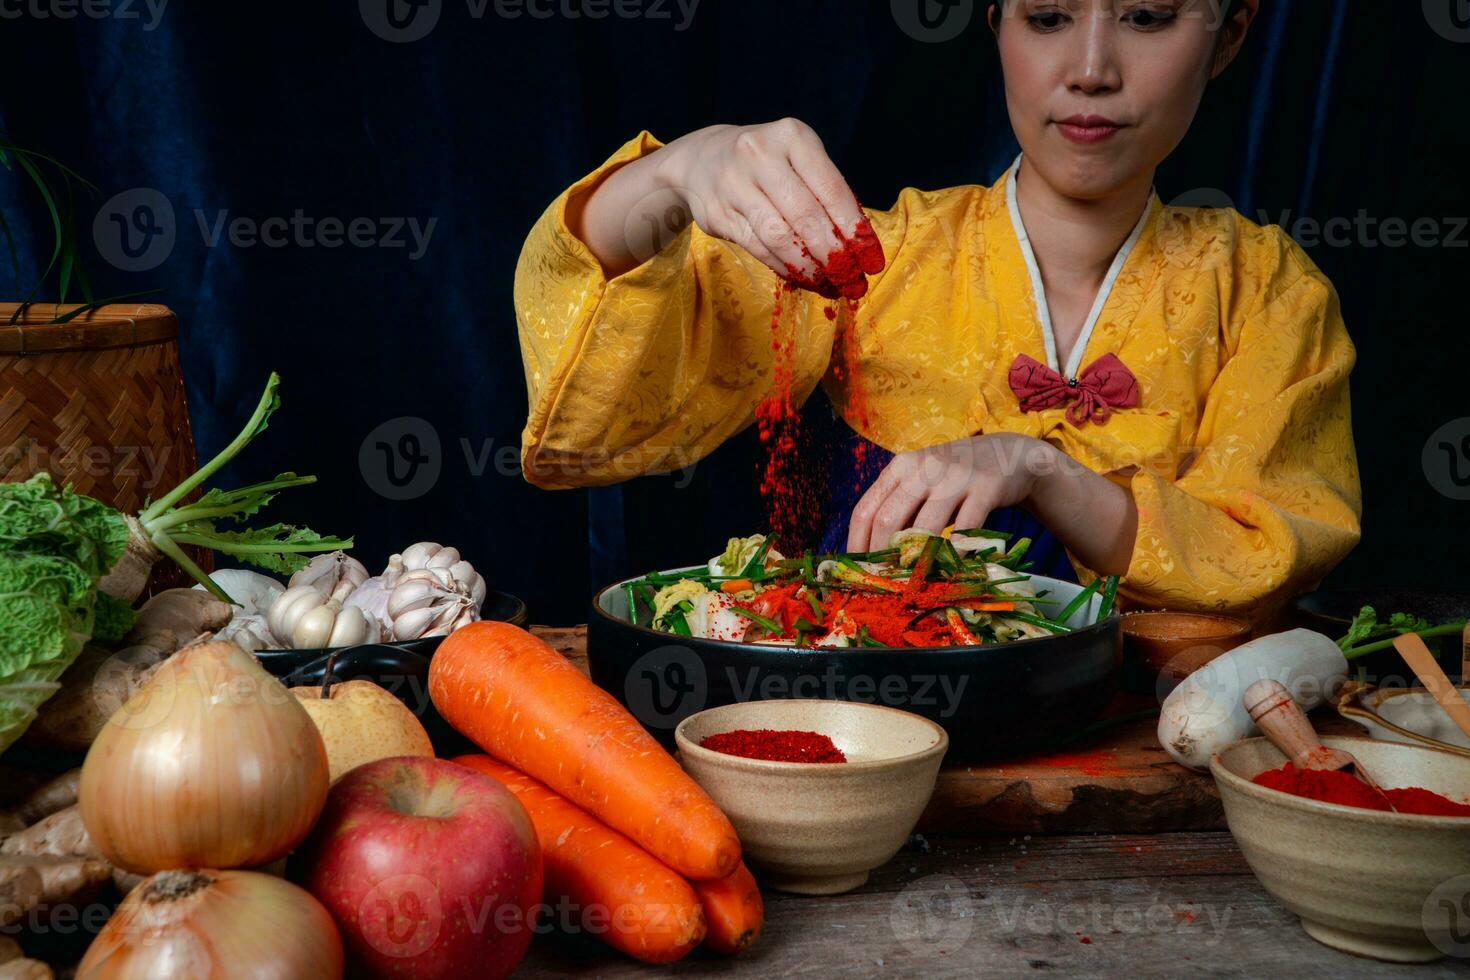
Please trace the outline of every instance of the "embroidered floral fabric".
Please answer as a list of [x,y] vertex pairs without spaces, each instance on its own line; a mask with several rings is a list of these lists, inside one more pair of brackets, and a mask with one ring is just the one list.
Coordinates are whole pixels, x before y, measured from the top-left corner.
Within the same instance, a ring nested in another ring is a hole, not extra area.
[[[1132,491],[1141,520],[1124,596],[1146,605],[1236,611],[1264,620],[1290,596],[1313,587],[1358,541],[1361,505],[1346,380],[1356,358],[1331,285],[1279,228],[1261,228],[1231,211],[1166,208],[1156,201],[1088,340],[1081,364],[1107,367],[1114,356],[1133,379],[1137,403],[1109,398],[1105,425],[1075,397],[1025,411],[1010,378],[1020,354],[1044,367],[1048,360],[1029,275],[1006,207],[1004,177],[992,188],[968,186],[933,192],[905,190],[892,210],[870,213],[889,260],[857,314],[852,379],[830,373],[835,332],[820,296],[796,295],[796,395],[803,400],[820,384],[860,434],[896,453],[986,432],[1010,431],[1046,440]],[[528,480],[552,488],[602,484],[688,465],[749,424],[772,375],[771,314],[777,279],[744,251],[692,228],[650,262],[612,281],[564,222],[566,197],[661,145],[645,132],[551,205],[528,237],[516,274],[516,307],[531,410],[523,435],[522,462]],[[857,384],[866,403],[866,425],[847,411]]]

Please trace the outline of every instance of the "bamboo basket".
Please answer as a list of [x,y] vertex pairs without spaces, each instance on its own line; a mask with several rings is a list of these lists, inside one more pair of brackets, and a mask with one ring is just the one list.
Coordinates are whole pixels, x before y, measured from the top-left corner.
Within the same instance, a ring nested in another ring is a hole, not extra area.
[[[113,305],[94,310],[62,325],[45,322],[76,307],[36,304],[15,324],[9,323],[18,303],[0,303],[0,481],[22,481],[41,471],[123,512],[134,513],[192,473],[197,464],[177,344],[177,318],[162,305]],[[158,563],[149,590],[187,583],[187,576],[168,562]],[[209,554],[190,548],[193,558],[209,561]]]

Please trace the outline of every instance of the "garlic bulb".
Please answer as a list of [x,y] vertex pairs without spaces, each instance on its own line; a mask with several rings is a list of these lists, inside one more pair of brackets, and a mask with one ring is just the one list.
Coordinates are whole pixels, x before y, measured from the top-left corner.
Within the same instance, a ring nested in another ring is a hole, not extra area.
[[[392,620],[388,613],[388,600],[393,591],[393,585],[389,579],[389,574],[393,571],[391,567],[382,575],[369,578],[352,592],[343,603],[344,609],[356,608],[362,611],[379,626],[383,636],[391,636]],[[397,575],[393,575],[392,582],[397,582]],[[401,568],[397,571],[401,574]]]
[[[222,569],[210,573],[209,578],[229,595],[239,607],[236,615],[264,615],[274,600],[286,588],[280,582],[266,575],[246,569]],[[196,584],[193,589],[204,591],[204,584]]]
[[[485,599],[487,587],[483,578],[468,561],[463,560],[458,549],[441,545],[435,542],[422,542],[412,545],[400,555],[395,555],[390,562],[399,561],[405,573],[418,570],[427,570],[437,574],[441,572],[447,573],[448,579],[457,584],[460,590],[472,599],[477,613]],[[450,584],[443,576],[439,576],[442,583]]]
[[287,587],[292,588],[310,584],[325,597],[342,602],[369,577],[367,569],[356,559],[341,550],[316,556],[304,568],[292,575]]
[[257,614],[237,612],[227,625],[215,633],[215,639],[232,641],[249,652],[273,648],[276,643],[264,613]]
[[312,649],[352,645],[378,641],[382,635],[378,623],[360,608],[345,609],[340,601],[324,596],[314,584],[293,586],[280,595],[272,606],[268,618],[270,629],[278,641],[287,648]]
[[425,636],[444,635],[479,619],[478,603],[450,576],[447,568],[421,568],[405,572],[387,599],[387,613],[392,626],[392,636],[399,640],[417,639]]

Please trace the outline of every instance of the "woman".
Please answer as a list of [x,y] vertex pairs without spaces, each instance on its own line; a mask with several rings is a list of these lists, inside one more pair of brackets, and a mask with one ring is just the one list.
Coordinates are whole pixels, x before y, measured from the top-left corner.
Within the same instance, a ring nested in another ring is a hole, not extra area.
[[[903,192],[892,211],[864,213],[813,131],[793,119],[754,127],[713,126],[662,146],[645,132],[559,198],[530,234],[516,275],[516,302],[532,409],[523,440],[524,473],[543,487],[594,484],[688,465],[746,426],[771,383],[771,316],[778,275],[830,294],[865,295],[838,372],[829,303],[814,292],[797,293],[794,389],[802,400],[821,382],[839,413],[864,436],[896,454],[855,507],[846,540],[853,551],[884,545],[896,529],[981,526],[994,509],[1020,504],[1052,532],[1085,575],[1124,574],[1124,596],[1137,604],[1236,611],[1262,621],[1339,562],[1359,539],[1360,495],[1346,384],[1355,357],[1331,284],[1279,227],[1260,228],[1232,211],[1164,208],[1151,190],[1156,168],[1185,136],[1207,84],[1237,56],[1259,3],[1180,0],[1020,0],[991,6],[1012,122],[1023,155],[994,186]],[[863,248],[869,219],[882,249]]]

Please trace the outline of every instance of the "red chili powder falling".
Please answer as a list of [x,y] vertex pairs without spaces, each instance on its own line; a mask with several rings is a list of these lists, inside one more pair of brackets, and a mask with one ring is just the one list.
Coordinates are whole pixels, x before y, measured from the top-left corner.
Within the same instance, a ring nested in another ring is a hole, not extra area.
[[[831,369],[843,391],[846,419],[860,432],[867,428],[869,408],[858,381],[858,348],[852,336],[856,318],[857,300],[868,292],[867,276],[881,271],[885,259],[879,239],[865,215],[849,240],[834,226],[834,233],[842,245],[820,264],[803,245],[796,242],[817,268],[811,277],[787,263],[785,283],[777,288],[772,317],[773,378],[771,388],[756,408],[758,431],[766,456],[760,485],[769,527],[780,550],[798,554],[814,540],[821,525],[827,490],[816,466],[801,457],[827,450],[804,442],[794,391],[796,346],[795,289],[808,290],[838,303],[823,310],[828,319],[836,321]],[[855,455],[854,476],[855,490],[861,491],[867,445],[859,440]]]
[[1424,815],[1457,816],[1470,817],[1470,804],[1456,802],[1426,789],[1415,787],[1386,789],[1381,796],[1351,774],[1340,771],[1310,770],[1298,769],[1289,761],[1280,768],[1264,771],[1252,780],[1256,784],[1304,798],[1377,811],[1388,811],[1390,802],[1397,812]]
[[707,736],[698,743],[709,750],[741,757],[769,761],[811,763],[846,763],[847,759],[844,753],[836,747],[828,735],[807,731],[760,729],[756,730],[738,730]]
[[760,489],[766,509],[768,527],[775,536],[777,548],[795,554],[811,539],[820,523],[823,497],[818,488],[812,467],[802,465],[812,449],[802,439],[801,420],[794,392],[796,369],[796,328],[794,287],[788,283],[777,286],[772,317],[773,369],[771,387],[756,407],[757,430],[765,454]]

